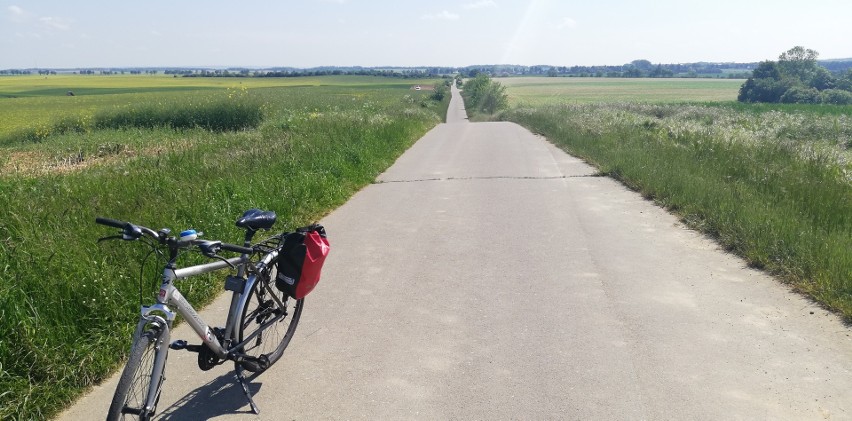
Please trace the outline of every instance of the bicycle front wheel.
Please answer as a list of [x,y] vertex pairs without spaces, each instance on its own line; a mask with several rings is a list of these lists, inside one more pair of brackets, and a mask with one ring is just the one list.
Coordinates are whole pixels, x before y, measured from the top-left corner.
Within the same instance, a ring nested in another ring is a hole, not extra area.
[[149,329],[136,339],[132,345],[130,355],[115,392],[107,417],[107,421],[120,420],[149,420],[154,416],[155,407],[146,409],[145,404],[150,390],[150,386],[153,381],[157,384],[155,404],[159,397],[159,393],[162,380],[162,373],[154,373],[154,363],[157,352],[166,352],[166,350],[158,350],[161,331],[157,329]]
[[[272,365],[280,358],[290,341],[296,329],[302,311],[304,299],[297,300],[278,290],[273,284],[276,274],[275,265],[271,265],[264,273],[259,274],[257,279],[250,291],[241,315],[240,326],[237,340],[241,342],[251,338],[240,350],[247,355],[258,358],[265,356],[268,360],[268,366]],[[273,296],[284,305],[280,306]],[[272,322],[275,318],[281,316],[277,321]],[[243,367],[251,371],[249,367]]]

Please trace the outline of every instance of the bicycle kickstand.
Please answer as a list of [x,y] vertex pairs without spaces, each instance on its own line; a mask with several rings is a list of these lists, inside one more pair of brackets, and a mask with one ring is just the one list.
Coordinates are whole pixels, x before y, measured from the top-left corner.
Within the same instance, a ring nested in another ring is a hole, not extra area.
[[251,393],[248,388],[248,382],[245,377],[244,370],[241,365],[237,362],[235,371],[236,373],[236,377],[249,403],[253,414],[258,415],[260,410],[253,400]]

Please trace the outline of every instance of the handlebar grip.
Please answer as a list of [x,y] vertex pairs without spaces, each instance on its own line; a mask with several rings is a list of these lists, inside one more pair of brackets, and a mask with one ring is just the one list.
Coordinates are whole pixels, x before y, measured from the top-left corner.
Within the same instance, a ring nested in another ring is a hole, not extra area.
[[125,222],[108,218],[98,217],[96,219],[96,223],[122,229],[129,223]]
[[221,243],[221,248],[228,251],[244,254],[249,254],[249,255],[254,253],[254,249],[231,244]]

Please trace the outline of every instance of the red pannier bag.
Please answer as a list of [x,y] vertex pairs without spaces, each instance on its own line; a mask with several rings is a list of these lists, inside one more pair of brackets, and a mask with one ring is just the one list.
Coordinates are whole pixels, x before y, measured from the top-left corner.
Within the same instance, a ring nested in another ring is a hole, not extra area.
[[294,298],[299,299],[303,298],[314,289],[320,278],[322,267],[330,249],[325,230],[322,225],[316,224],[308,227],[299,228],[294,232],[284,234],[279,253],[277,266],[276,287]]

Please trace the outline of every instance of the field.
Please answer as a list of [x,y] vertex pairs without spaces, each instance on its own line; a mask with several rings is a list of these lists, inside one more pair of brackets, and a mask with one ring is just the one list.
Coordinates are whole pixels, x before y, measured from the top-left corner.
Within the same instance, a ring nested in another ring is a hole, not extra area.
[[[187,78],[164,75],[62,75],[32,76],[0,76],[0,114],[3,118],[0,122],[0,139],[18,129],[48,124],[66,116],[90,115],[103,110],[139,102],[178,99],[239,88],[255,90],[262,88],[307,87],[329,86],[355,88],[368,86],[374,89],[383,87],[404,88],[420,84],[434,84],[434,80],[409,80],[378,78],[369,76],[274,78]],[[75,96],[68,96],[67,92],[73,92]]]
[[697,102],[720,101],[735,101],[743,80],[711,79],[647,79],[625,78],[562,78],[540,77],[521,77],[517,78],[496,78],[495,80],[506,86],[511,106],[536,106],[556,103],[645,102],[658,103],[692,101]]
[[[411,90],[413,84],[434,84],[438,81],[347,77],[276,79],[183,79],[158,76],[61,76],[44,78],[0,77],[0,108],[6,125],[0,142],[0,300],[0,419],[46,419],[114,370],[127,350],[130,331],[138,314],[139,301],[149,302],[158,287],[156,266],[151,259],[140,279],[140,264],[147,250],[129,243],[95,242],[112,231],[93,223],[97,215],[177,230],[199,228],[210,238],[234,242],[240,237],[232,221],[245,210],[254,207],[275,210],[280,217],[276,227],[282,230],[314,222],[372,180],[445,115],[448,101],[433,101],[429,92]],[[221,279],[211,276],[184,283],[181,288],[192,302],[204,303],[221,291]]]
[[714,80],[626,80],[522,78],[500,80],[505,83],[513,108],[493,118],[518,122],[599,168],[601,173],[615,178],[679,215],[686,224],[715,238],[727,249],[745,258],[754,267],[763,269],[852,321],[852,106],[739,104],[733,101],[740,81]]

